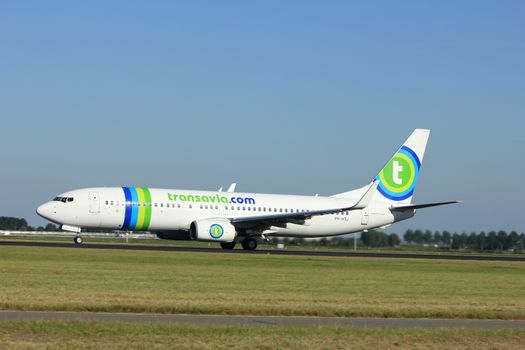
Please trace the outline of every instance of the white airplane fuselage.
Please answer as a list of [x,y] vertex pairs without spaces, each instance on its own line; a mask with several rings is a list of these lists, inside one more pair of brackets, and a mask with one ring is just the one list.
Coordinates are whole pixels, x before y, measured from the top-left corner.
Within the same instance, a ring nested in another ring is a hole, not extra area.
[[[194,220],[213,218],[222,218],[226,219],[313,211],[327,209],[350,207],[365,191],[357,189],[355,198],[342,198],[310,196],[261,194],[253,193],[231,193],[207,191],[194,191],[171,189],[153,189],[113,187],[114,188],[89,188],[70,191],[59,195],[57,200],[50,201],[37,208],[38,214],[58,224],[86,229],[129,230],[144,231],[187,231]],[[270,235],[294,237],[320,237],[346,234],[384,226],[412,216],[414,211],[395,217],[389,209],[389,203],[374,202],[364,209],[310,217],[304,224],[287,223],[279,226],[272,226],[260,233]],[[125,189],[143,192],[147,189],[150,198],[136,199],[126,197]],[[136,218],[132,217],[135,210]]]

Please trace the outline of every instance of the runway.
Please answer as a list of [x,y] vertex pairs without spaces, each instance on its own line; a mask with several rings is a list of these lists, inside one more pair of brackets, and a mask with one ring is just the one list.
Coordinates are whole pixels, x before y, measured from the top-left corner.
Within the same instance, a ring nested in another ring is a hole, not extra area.
[[16,246],[45,247],[80,249],[107,249],[130,250],[159,251],[192,252],[229,254],[246,254],[310,256],[360,257],[367,258],[401,258],[424,259],[457,260],[474,260],[497,261],[525,261],[525,256],[485,255],[473,255],[418,253],[375,253],[344,251],[316,250],[264,250],[246,251],[241,249],[227,250],[219,248],[156,245],[122,244],[85,243],[81,245],[75,245],[74,243],[60,242],[7,241],[6,240],[0,240],[0,246]]
[[486,320],[464,319],[423,319],[401,318],[373,318],[294,316],[254,316],[232,315],[199,315],[177,314],[144,314],[122,313],[73,312],[23,311],[0,311],[0,321],[41,320],[68,320],[104,321],[143,323],[168,323],[191,324],[210,326],[265,326],[288,327],[320,327],[324,326],[374,328],[458,328],[456,327],[483,329],[525,329],[525,320]]

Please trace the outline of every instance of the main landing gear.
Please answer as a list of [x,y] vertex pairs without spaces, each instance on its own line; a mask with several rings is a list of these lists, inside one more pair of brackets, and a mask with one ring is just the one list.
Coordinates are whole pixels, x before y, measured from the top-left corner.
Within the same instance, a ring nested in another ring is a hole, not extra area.
[[221,242],[220,244],[223,249],[225,249],[229,250],[234,249],[234,248],[236,244],[236,242],[234,241],[232,242]]
[[[248,237],[243,240],[242,240],[241,244],[244,250],[255,250],[257,247],[257,242],[254,238]],[[220,244],[223,249],[230,250],[235,248],[236,243],[235,241],[233,242],[221,242]]]
[[78,235],[76,237],[75,235],[74,242],[75,244],[79,245],[83,243],[83,239],[82,236]]
[[257,247],[257,242],[254,238],[248,237],[242,241],[242,246],[244,250],[255,250]]

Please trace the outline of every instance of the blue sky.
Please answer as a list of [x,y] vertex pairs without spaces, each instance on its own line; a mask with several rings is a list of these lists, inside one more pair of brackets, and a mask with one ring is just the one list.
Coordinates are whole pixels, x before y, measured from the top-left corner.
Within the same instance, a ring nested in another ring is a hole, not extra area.
[[525,135],[525,2],[519,1],[352,2],[348,1],[182,1],[103,1],[99,2],[53,1],[1,1],[0,6],[0,48],[1,188],[0,215],[26,217],[32,225],[45,223],[33,213],[36,206],[58,193],[78,187],[131,185],[152,187],[214,189],[238,181],[238,191],[328,195],[362,186],[372,178],[414,128],[430,128],[432,132],[414,201],[421,202],[461,199],[462,205],[420,211],[413,220],[391,227],[391,233],[413,228],[465,231],[499,229],[525,231],[523,216]]

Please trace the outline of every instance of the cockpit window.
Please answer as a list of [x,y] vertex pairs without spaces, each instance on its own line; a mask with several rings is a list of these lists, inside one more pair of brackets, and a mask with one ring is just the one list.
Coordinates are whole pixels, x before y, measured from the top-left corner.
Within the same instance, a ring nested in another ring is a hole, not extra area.
[[56,197],[52,200],[55,201],[57,201],[65,203],[68,202],[73,202],[74,200],[74,198],[72,197]]

